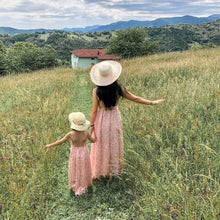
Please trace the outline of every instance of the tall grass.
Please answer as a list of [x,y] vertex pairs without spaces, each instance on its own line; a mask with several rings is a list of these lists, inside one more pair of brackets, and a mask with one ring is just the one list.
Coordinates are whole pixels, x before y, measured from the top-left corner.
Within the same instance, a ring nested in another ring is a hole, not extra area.
[[44,149],[44,145],[62,137],[69,129],[67,117],[71,111],[83,111],[88,119],[91,107],[91,96],[94,85],[90,82],[88,70],[59,69],[40,71],[28,74],[13,75],[0,78],[0,196],[0,218],[7,219],[133,219],[220,219],[219,175],[220,171],[219,144],[220,127],[219,114],[220,48],[206,50],[190,51],[182,53],[169,53],[122,61],[123,71],[119,81],[131,92],[151,100],[162,98],[166,99],[165,104],[154,106],[145,106],[123,100],[119,103],[123,122],[124,138],[124,174],[111,182],[101,181],[94,181],[92,191],[80,197],[70,197],[68,193],[67,171],[69,152],[69,143],[53,148],[48,151]]
[[166,102],[162,105],[154,106],[142,106],[135,104],[128,104],[125,100],[121,108],[124,120],[125,158],[128,166],[127,171],[130,175],[130,179],[135,185],[136,205],[139,209],[142,218],[149,219],[220,219],[219,183],[220,179],[220,162],[219,158],[220,134],[219,102],[220,88],[220,48],[212,50],[190,51],[182,53],[175,53],[152,56],[124,62],[122,83],[135,94],[151,99],[165,98]]
[[[27,74],[8,76],[0,79],[0,95],[1,99],[0,114],[1,121],[0,126],[0,144],[1,184],[0,188],[1,196],[0,202],[5,218],[12,219],[26,219],[32,216],[41,216],[39,208],[43,209],[47,195],[51,188],[55,185],[53,176],[55,175],[53,168],[50,164],[54,164],[54,159],[58,165],[61,161],[59,147],[55,150],[50,151],[50,154],[46,154],[44,147],[46,143],[54,141],[70,129],[68,129],[67,117],[70,111],[74,81],[74,76],[69,69],[56,69],[56,70],[36,72],[32,74]],[[36,207],[37,204],[42,204],[42,207]]]

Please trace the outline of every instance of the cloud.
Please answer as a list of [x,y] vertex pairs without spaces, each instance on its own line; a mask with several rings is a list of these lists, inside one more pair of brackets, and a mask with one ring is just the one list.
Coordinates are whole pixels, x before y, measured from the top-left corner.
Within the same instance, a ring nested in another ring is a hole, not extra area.
[[220,0],[173,0],[166,1],[156,0],[136,0],[134,1],[128,0],[55,0],[0,0],[0,26],[8,26],[25,29],[30,28],[53,28],[76,27],[81,27],[98,24],[107,24],[122,20],[152,20],[158,18],[188,15],[201,16],[206,16],[220,12]]

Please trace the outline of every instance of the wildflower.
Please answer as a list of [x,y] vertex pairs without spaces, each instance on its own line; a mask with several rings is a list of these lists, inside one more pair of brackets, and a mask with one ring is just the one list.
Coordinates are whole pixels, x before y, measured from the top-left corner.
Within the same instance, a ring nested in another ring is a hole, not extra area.
[[29,155],[26,154],[26,151],[23,155],[24,158],[25,156],[25,159],[29,159],[30,158]]
[[182,148],[186,149],[185,148],[185,145],[183,143]]
[[169,204],[167,204],[166,208],[169,212],[171,209],[171,205]]
[[161,152],[158,152],[158,155],[161,155]]
[[6,160],[8,160],[8,158],[6,154],[4,154],[5,161]]
[[126,181],[129,181],[129,178],[126,178]]
[[172,218],[175,219],[176,219],[177,216],[178,218],[178,213],[174,212]]
[[13,168],[11,166],[10,171],[12,174],[13,172]]
[[207,106],[206,109],[208,110],[210,107],[211,106]]
[[4,206],[0,205],[0,211],[4,208],[2,207]]

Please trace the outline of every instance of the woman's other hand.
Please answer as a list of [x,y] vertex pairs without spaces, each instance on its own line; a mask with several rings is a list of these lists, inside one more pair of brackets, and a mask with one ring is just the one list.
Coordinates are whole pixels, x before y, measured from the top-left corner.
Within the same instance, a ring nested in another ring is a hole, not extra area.
[[156,100],[152,102],[153,105],[160,104],[161,104],[166,100],[164,99],[158,99],[160,100]]

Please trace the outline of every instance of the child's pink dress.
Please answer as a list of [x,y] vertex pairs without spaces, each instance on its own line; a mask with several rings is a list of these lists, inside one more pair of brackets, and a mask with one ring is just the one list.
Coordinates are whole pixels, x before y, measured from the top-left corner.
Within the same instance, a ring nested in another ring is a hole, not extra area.
[[71,148],[69,162],[68,177],[69,175],[69,186],[75,193],[75,195],[80,195],[86,192],[88,187],[92,184],[92,178],[91,165],[89,151],[89,150],[86,143],[84,146],[73,146],[72,144]]
[[121,119],[120,112],[118,106],[114,106],[111,110],[103,108],[99,108],[96,116],[95,125],[95,131],[97,138],[96,142],[91,145],[91,156],[92,174],[94,179],[103,176],[109,176],[109,174],[117,174],[122,173],[123,167],[122,161],[123,157],[123,136]]

